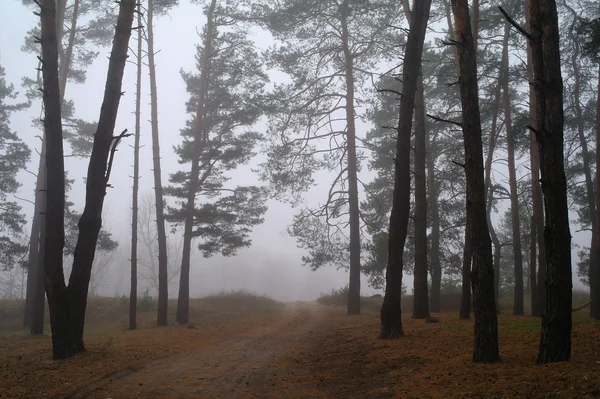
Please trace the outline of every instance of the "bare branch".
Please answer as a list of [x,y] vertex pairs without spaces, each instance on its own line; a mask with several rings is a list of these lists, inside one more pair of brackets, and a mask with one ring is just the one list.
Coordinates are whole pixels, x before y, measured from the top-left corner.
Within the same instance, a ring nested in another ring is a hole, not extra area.
[[500,6],[498,6],[498,7],[500,11],[511,25],[513,26],[523,35],[529,40],[531,40],[531,34],[529,33],[522,27],[514,21],[506,11]]

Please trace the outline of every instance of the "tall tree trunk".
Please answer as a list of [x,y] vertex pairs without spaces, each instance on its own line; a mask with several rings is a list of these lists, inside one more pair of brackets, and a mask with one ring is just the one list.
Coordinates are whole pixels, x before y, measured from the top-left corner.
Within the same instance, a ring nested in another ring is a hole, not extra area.
[[210,74],[210,62],[212,50],[214,23],[214,14],[216,7],[216,0],[212,0],[207,14],[206,31],[203,47],[199,85],[198,106],[195,124],[195,133],[191,167],[190,180],[187,197],[186,212],[184,229],[182,263],[181,265],[179,290],[177,306],[176,321],[181,324],[186,324],[189,319],[189,284],[191,253],[191,245],[194,220],[195,198],[199,188],[199,161],[207,138],[204,125],[205,109],[208,82]]
[[[586,197],[587,201],[589,216],[591,221],[592,229],[590,248],[590,253],[589,272],[598,268],[598,260],[596,248],[597,237],[596,205],[594,189],[594,184],[591,172],[591,155],[589,152],[587,139],[585,133],[584,118],[580,100],[581,92],[581,75],[579,37],[576,34],[576,24],[579,20],[576,11],[566,3],[566,8],[571,12],[574,18],[574,24],[569,31],[570,39],[573,44],[572,49],[571,59],[570,59],[573,70],[574,79],[573,96],[575,112],[577,124],[578,137],[580,142],[583,164],[583,170],[585,178]],[[595,286],[590,283],[590,297],[596,296],[594,292]],[[593,316],[594,312],[593,305],[590,308],[590,316]]]
[[56,4],[55,0],[43,0],[40,7],[41,29],[43,89],[44,119],[44,128],[46,147],[46,158],[43,162],[48,166],[46,176],[47,197],[45,210],[46,228],[44,261],[45,285],[49,303],[53,337],[53,350],[61,349],[62,343],[57,338],[62,334],[68,334],[67,314],[63,269],[64,225],[65,186],[60,91],[58,71],[58,53]]
[[471,279],[471,263],[473,255],[472,246],[472,240],[470,230],[469,216],[467,213],[466,218],[466,222],[464,242],[463,253],[462,276],[461,298],[461,302],[459,316],[460,319],[470,319],[471,307],[472,300],[471,295],[471,289],[470,285]]
[[397,338],[403,335],[401,316],[401,295],[404,247],[407,234],[410,206],[410,140],[412,129],[413,116],[424,42],[431,4],[431,0],[422,0],[414,3],[408,37],[405,49],[403,71],[403,84],[399,115],[398,134],[395,163],[395,180],[392,209],[390,219],[388,250],[388,261],[386,271],[386,286],[384,299],[380,313],[381,325],[380,338]]
[[547,258],[546,289],[546,312],[542,320],[542,331],[537,363],[545,363],[570,360],[571,345],[572,311],[571,239],[569,224],[566,179],[564,169],[563,140],[564,142],[563,86],[561,73],[558,20],[555,0],[530,0],[529,7],[531,26],[531,37],[537,122],[535,129],[536,137],[540,150],[540,167],[546,219],[544,233]]
[[428,149],[426,154],[427,166],[427,184],[429,212],[429,217],[431,229],[430,240],[430,252],[429,261],[431,277],[430,311],[435,313],[440,312],[440,305],[441,283],[442,272],[440,260],[440,219],[438,203],[438,196],[436,187],[435,168],[435,163],[431,148],[431,142],[430,131],[427,129],[427,143]]
[[413,318],[421,319],[430,317],[429,311],[427,258],[427,209],[426,168],[426,141],[425,108],[422,73],[420,71],[417,86],[414,109],[415,115],[415,154],[414,158],[415,168],[415,192],[414,196],[415,200],[414,211],[415,237],[415,255],[414,278],[413,309]]
[[[414,217],[415,231],[414,242],[415,248],[414,261],[413,304],[413,318],[421,319],[430,317],[429,312],[429,305],[427,275],[427,195],[426,162],[427,132],[425,122],[426,111],[424,97],[424,90],[422,72],[422,66],[420,66],[415,97],[414,111],[415,115],[415,155],[414,159],[415,165],[415,191],[414,195],[415,201],[413,219]],[[403,0],[402,3],[404,12],[408,22],[412,25],[412,14],[410,10],[409,0]],[[439,291],[441,284],[436,287],[438,291],[437,296],[439,301]],[[432,283],[432,295],[434,288]]]
[[523,265],[521,241],[519,204],[515,160],[515,152],[514,145],[515,139],[512,127],[511,108],[509,88],[508,66],[508,43],[511,25],[505,21],[505,26],[503,50],[503,58],[504,63],[503,68],[505,72],[502,78],[505,125],[507,140],[508,165],[510,192],[512,235],[512,243],[514,267],[514,276],[515,280],[514,291],[513,315],[524,315]]
[[137,312],[137,264],[138,228],[138,204],[139,182],[139,163],[140,141],[141,94],[142,53],[142,28],[141,5],[138,5],[137,20],[138,24],[137,31],[137,38],[138,42],[136,58],[137,73],[136,90],[135,128],[134,141],[134,167],[132,197],[132,220],[131,225],[132,229],[131,242],[131,257],[130,255],[131,267],[130,298],[129,319],[129,329],[134,330],[137,326],[136,320]]
[[[464,319],[469,319],[470,317],[472,299],[471,296],[471,274],[472,254],[471,236],[468,219],[468,212],[465,211],[465,224],[464,241],[462,267],[461,296],[461,305],[459,313],[459,318]],[[452,41],[456,41],[456,33],[453,26],[449,1],[447,0],[444,2],[449,35]],[[454,63],[457,75],[460,76],[460,69],[457,46],[452,46]],[[474,44],[475,49],[477,49],[476,43],[477,33],[476,26],[473,26]],[[474,25],[476,24],[474,20]]]
[[[596,320],[600,320],[600,239],[597,239],[595,243],[596,259],[599,261],[594,264],[590,264],[590,273],[589,277],[590,281],[591,303],[590,316],[595,318]],[[598,87],[596,115],[596,165],[600,165],[600,67],[599,65],[598,74]],[[596,177],[596,204],[600,204],[600,178],[597,168]],[[596,209],[596,237],[600,238],[600,205]]]
[[[537,281],[536,286],[537,290],[535,299],[537,302],[536,306],[532,308],[532,316],[541,316],[545,313],[546,293],[545,285],[546,279],[546,254],[544,238],[544,216],[543,201],[540,182],[539,163],[539,148],[537,144],[533,129],[530,133],[530,161],[532,192],[532,199],[533,217],[535,221],[535,230],[532,225],[532,232],[531,239],[537,241],[538,257]],[[530,125],[535,128],[538,125],[536,111],[536,99],[533,86],[534,78],[531,41],[527,40],[527,61],[528,71],[529,93]],[[531,30],[529,12],[525,12],[527,30]],[[525,0],[527,5],[528,0]]]
[[[116,138],[113,135],[121,93],[123,73],[126,61],[135,5],[135,0],[121,0],[119,13],[108,70],[105,91],[87,174],[86,189],[86,201],[83,213],[79,221],[79,234],[75,250],[72,270],[68,286],[65,286],[62,263],[62,251],[64,244],[64,167],[62,149],[62,131],[59,117],[57,123],[54,116],[57,112],[60,117],[60,98],[58,94],[58,82],[57,63],[53,63],[48,69],[55,72],[47,80],[44,74],[44,85],[52,85],[51,98],[44,89],[46,114],[45,123],[52,128],[53,136],[47,140],[48,190],[48,200],[45,275],[45,286],[49,305],[52,330],[53,354],[54,359],[66,358],[85,350],[83,338],[86,305],[91,272],[98,236],[102,222],[102,211],[106,189],[110,175],[115,146],[123,135]],[[50,5],[43,9],[52,9],[52,17],[47,19],[54,19],[54,5],[52,0],[43,0]],[[48,115],[52,115],[52,120],[48,121]],[[46,17],[42,17],[42,27]]]
[[353,58],[349,43],[349,37],[347,21],[350,11],[348,4],[348,0],[346,0],[343,5],[342,24],[342,44],[344,53],[345,67],[346,99],[346,107],[345,105],[347,128],[346,138],[347,146],[348,196],[349,200],[350,256],[349,290],[348,294],[347,311],[348,315],[361,313],[360,299],[360,277],[361,273],[360,244],[360,215],[358,193],[355,116],[354,105],[354,91]]
[[[32,327],[34,294],[36,291],[36,282],[39,281],[37,277],[39,259],[40,239],[39,235],[40,229],[41,213],[44,212],[45,206],[43,208],[41,199],[42,191],[37,187],[43,187],[46,178],[45,173],[45,168],[42,167],[42,163],[45,164],[45,156],[46,152],[45,147],[45,140],[42,141],[42,149],[40,153],[40,160],[36,182],[36,188],[34,194],[34,214],[32,220],[29,245],[29,257],[27,265],[27,273],[26,296],[25,306],[23,327],[28,328]],[[44,290],[42,284],[42,292],[45,296]]]
[[164,212],[163,189],[162,182],[160,152],[160,145],[158,123],[158,103],[155,58],[154,45],[153,22],[154,0],[148,0],[148,9],[147,13],[148,17],[147,30],[148,62],[150,81],[151,111],[152,144],[153,158],[153,169],[155,201],[157,230],[158,252],[158,299],[157,322],[157,326],[163,326],[167,324],[168,306],[168,270],[167,247]]
[[[46,228],[45,217],[43,213],[46,207],[46,188],[45,138],[43,138],[42,149],[40,153],[40,161],[38,171],[38,178],[36,182],[36,192],[34,208],[41,210],[34,213],[30,241],[30,250],[36,245],[35,251],[30,253],[28,272],[28,284],[31,279],[31,284],[28,288],[26,303],[29,303],[30,307],[26,306],[25,317],[32,335],[43,334],[45,313],[45,295],[43,277],[44,251]],[[64,30],[64,20],[66,13],[66,0],[58,0],[56,4],[56,21],[55,19],[59,70],[59,91],[61,108],[64,101],[69,68],[71,64],[78,18],[79,0],[74,1],[70,32],[65,53],[62,47],[62,41]]]
[[473,248],[472,285],[474,299],[475,321],[473,356],[473,362],[494,362],[499,360],[497,318],[493,290],[493,272],[491,242],[486,219],[486,207],[481,129],[475,49],[471,27],[467,0],[452,0],[460,68],[460,85],[463,120],[463,129],[465,152],[465,168],[467,180],[467,210]]

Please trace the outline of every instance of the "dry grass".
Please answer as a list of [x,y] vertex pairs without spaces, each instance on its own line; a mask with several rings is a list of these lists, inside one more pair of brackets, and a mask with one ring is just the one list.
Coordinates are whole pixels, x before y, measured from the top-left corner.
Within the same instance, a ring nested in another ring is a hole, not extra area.
[[[141,328],[135,331],[122,331],[127,306],[114,299],[93,299],[96,309],[90,308],[86,341],[88,351],[71,359],[56,362],[50,361],[50,337],[30,337],[22,331],[6,330],[0,334],[0,397],[21,398],[146,398],[213,398],[230,397],[255,398],[524,398],[599,398],[600,391],[600,324],[585,317],[587,312],[578,312],[574,317],[572,361],[565,363],[537,366],[535,360],[539,343],[540,318],[499,315],[501,362],[496,364],[473,364],[471,360],[473,321],[458,320],[456,312],[435,315],[441,322],[432,324],[410,318],[409,311],[404,318],[405,337],[389,341],[379,339],[378,307],[374,304],[361,315],[348,317],[343,308],[301,303],[283,305],[267,298],[242,292],[211,296],[191,301],[193,329],[172,324],[165,328],[153,328],[155,311],[141,314]],[[10,307],[0,306],[4,314],[11,314],[19,308],[13,303]],[[381,298],[364,298],[374,303]]]

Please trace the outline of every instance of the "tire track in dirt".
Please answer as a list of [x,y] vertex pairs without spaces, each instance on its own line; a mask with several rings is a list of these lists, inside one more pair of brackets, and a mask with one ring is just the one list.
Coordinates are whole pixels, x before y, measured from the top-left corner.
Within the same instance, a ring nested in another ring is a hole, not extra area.
[[274,322],[235,334],[224,339],[215,338],[214,344],[199,344],[191,341],[189,352],[146,363],[136,371],[125,373],[85,388],[70,397],[75,398],[105,399],[146,398],[244,398],[248,397],[263,398],[269,397],[266,393],[276,387],[292,388],[293,384],[287,384],[286,379],[290,370],[280,364],[279,360],[292,357],[299,351],[311,346],[311,332],[320,328],[327,320],[330,310],[313,303],[296,302],[286,305],[283,316]]

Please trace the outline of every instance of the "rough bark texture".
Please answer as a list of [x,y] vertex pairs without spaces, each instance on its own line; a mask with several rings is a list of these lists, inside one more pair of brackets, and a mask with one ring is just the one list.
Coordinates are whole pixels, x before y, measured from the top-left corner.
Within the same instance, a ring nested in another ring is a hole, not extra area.
[[461,302],[459,316],[460,319],[470,319],[472,301],[471,294],[471,277],[472,248],[472,241],[470,231],[469,215],[467,213],[466,220],[463,254],[462,275]]
[[138,231],[138,205],[139,183],[139,164],[140,142],[141,93],[142,53],[142,25],[141,10],[138,5],[137,21],[138,23],[137,36],[138,44],[137,48],[136,61],[137,66],[135,123],[134,144],[133,148],[134,152],[134,167],[132,194],[132,216],[131,229],[132,227],[130,260],[131,264],[130,287],[129,329],[134,330],[137,326],[136,320],[137,312],[137,265],[138,261],[137,257]]
[[349,284],[347,311],[348,315],[361,313],[360,300],[360,275],[361,271],[360,246],[360,220],[358,192],[357,164],[356,145],[356,128],[355,124],[353,60],[352,50],[349,45],[349,37],[347,21],[350,10],[347,0],[343,4],[343,11],[341,23],[342,31],[342,42],[345,61],[346,104],[345,108],[347,125],[346,137],[347,155],[349,214],[349,220],[350,236],[349,243],[350,261]]
[[158,117],[158,103],[155,60],[153,25],[153,20],[154,0],[148,0],[148,14],[147,30],[148,62],[150,82],[152,143],[153,161],[153,170],[158,246],[158,293],[157,316],[157,325],[162,326],[167,325],[168,303],[168,270],[167,247],[164,212],[163,190],[162,181],[160,153],[160,147]]
[[[596,320],[600,320],[600,239],[597,239],[595,243],[595,249],[597,262],[590,265],[590,285],[591,299],[590,316],[595,318]],[[598,74],[598,93],[596,113],[596,165],[600,165],[600,67],[599,65]],[[596,209],[596,237],[600,238],[600,205]],[[596,204],[600,204],[600,179],[596,171]]]
[[41,29],[44,123],[46,150],[45,163],[48,167],[46,177],[47,197],[45,213],[46,229],[44,262],[45,286],[49,302],[52,330],[53,354],[56,359],[57,354],[65,350],[65,344],[60,338],[68,333],[69,328],[67,318],[67,312],[62,309],[68,305],[66,301],[63,271],[64,225],[65,186],[61,109],[58,70],[58,46],[56,30],[56,2],[52,0],[43,0],[40,7]]
[[[514,146],[515,140],[512,124],[511,105],[509,91],[509,80],[508,73],[504,73],[502,79],[504,112],[505,120],[505,127],[507,139],[507,148],[510,194],[511,212],[512,244],[515,282],[514,289],[513,315],[524,315],[524,297],[523,274],[523,263],[520,228],[519,205],[515,159],[515,150]],[[508,72],[508,43],[511,25],[508,21],[505,24],[503,51],[504,70]]]
[[540,166],[545,212],[545,227],[544,234],[547,258],[546,287],[546,312],[542,320],[542,331],[537,363],[545,363],[569,360],[571,351],[572,303],[571,240],[569,225],[566,180],[564,170],[563,145],[563,126],[564,122],[563,105],[563,88],[560,59],[558,19],[555,0],[530,0],[529,4],[534,85],[536,100],[536,112],[538,125],[535,129],[537,142],[540,149]]
[[465,152],[465,168],[467,180],[467,210],[473,248],[473,262],[471,278],[474,301],[475,321],[473,356],[473,362],[494,362],[499,360],[497,315],[493,292],[493,272],[491,242],[486,219],[486,209],[481,126],[478,96],[477,69],[473,37],[471,29],[467,0],[452,0],[452,8],[454,16],[460,69],[460,85],[463,120],[463,129]]
[[[45,286],[50,309],[54,359],[66,358],[85,350],[83,339],[84,324],[90,276],[98,236],[102,222],[101,215],[109,177],[107,167],[109,156],[113,143],[113,134],[121,93],[121,87],[135,7],[135,0],[121,0],[118,20],[108,70],[104,97],[87,174],[86,189],[86,201],[83,213],[79,221],[79,234],[74,254],[73,266],[68,286],[65,287],[62,264],[62,249],[64,245],[64,167],[59,171],[59,166],[63,166],[62,137],[51,146],[52,139],[47,141],[47,164],[54,169],[52,175],[48,169],[48,200],[45,275]],[[50,85],[56,80],[56,101],[51,101],[53,107],[56,102],[60,116],[60,100],[58,96],[58,77],[57,64],[51,66],[53,72],[55,68],[56,79],[47,80]],[[53,0],[44,0],[52,10],[52,20],[54,15]],[[46,112],[57,113],[45,104]],[[60,263],[53,257],[57,258],[60,250]],[[57,207],[60,202],[60,215]],[[50,35],[56,43],[54,34]],[[44,85],[48,84],[44,76]],[[41,23],[44,27],[44,16]]]
[[206,35],[204,39],[199,84],[200,84],[198,100],[198,106],[195,124],[195,133],[190,178],[187,197],[185,223],[184,227],[183,248],[178,299],[177,306],[176,321],[181,324],[187,324],[189,317],[189,284],[191,251],[191,244],[193,236],[193,230],[195,203],[195,197],[199,187],[199,160],[201,156],[206,138],[206,133],[204,127],[205,106],[207,89],[210,72],[210,56],[212,52],[212,38],[214,22],[214,14],[216,6],[216,0],[212,0],[208,10],[207,16]]
[[388,251],[388,261],[386,269],[386,286],[384,300],[380,313],[381,325],[380,337],[386,339],[397,338],[403,335],[401,316],[401,294],[404,246],[407,234],[410,205],[410,138],[412,130],[413,114],[425,35],[431,4],[431,0],[415,1],[404,55],[402,96],[400,106],[395,165],[395,180],[393,202],[390,220]]

